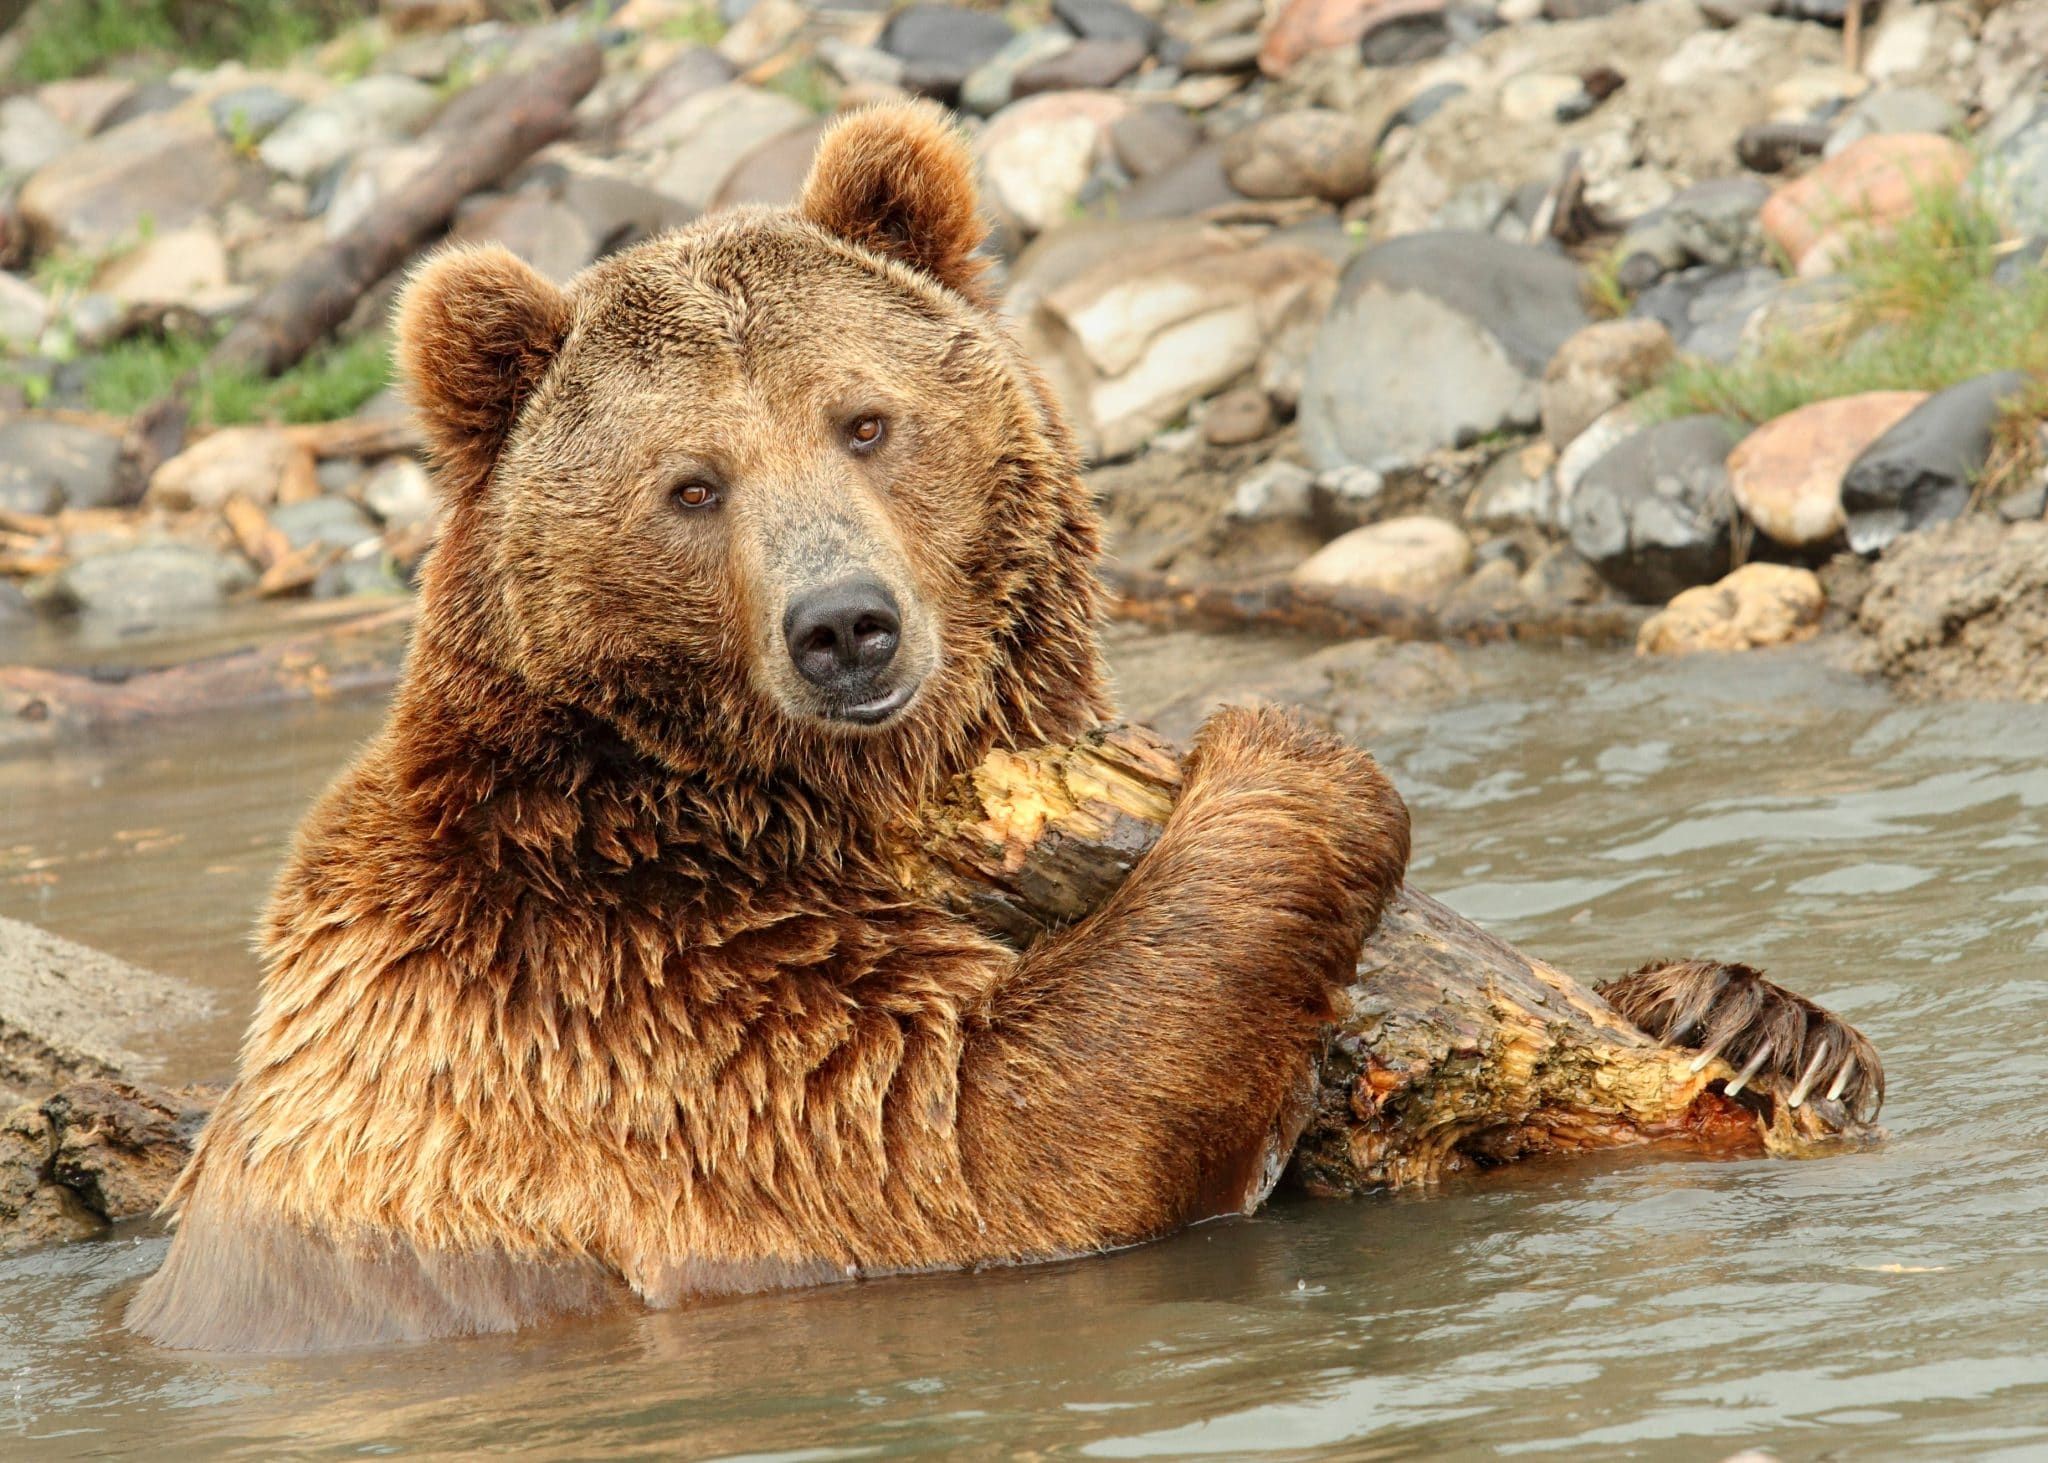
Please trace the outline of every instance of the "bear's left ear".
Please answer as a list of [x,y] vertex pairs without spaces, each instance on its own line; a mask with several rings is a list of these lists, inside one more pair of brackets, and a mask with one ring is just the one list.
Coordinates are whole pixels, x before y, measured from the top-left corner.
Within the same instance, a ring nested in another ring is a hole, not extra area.
[[799,213],[835,234],[924,272],[978,304],[988,304],[980,279],[985,265],[974,254],[988,232],[979,212],[972,156],[942,107],[926,102],[877,104],[854,112],[832,126],[823,136],[802,194]]
[[396,310],[396,358],[439,468],[440,487],[453,504],[481,492],[525,401],[560,348],[572,322],[571,302],[561,290],[503,247],[493,245],[446,250],[421,265],[410,278]]

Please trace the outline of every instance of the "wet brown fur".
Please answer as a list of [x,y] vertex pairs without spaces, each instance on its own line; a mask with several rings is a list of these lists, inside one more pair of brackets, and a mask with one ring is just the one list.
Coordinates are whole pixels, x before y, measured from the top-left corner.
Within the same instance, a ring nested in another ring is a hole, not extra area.
[[[1020,955],[903,891],[888,849],[913,810],[991,748],[1073,737],[1111,709],[1095,634],[1097,526],[1070,438],[1042,384],[980,297],[971,252],[980,236],[965,152],[927,108],[861,113],[829,135],[800,209],[727,214],[599,263],[561,294],[498,251],[447,254],[419,272],[401,313],[402,355],[438,456],[448,509],[411,658],[386,728],[306,819],[262,931],[267,972],[239,1072],[176,1191],[173,1248],[129,1310],[133,1328],[170,1346],[279,1350],[504,1329],[565,1311],[860,1274],[1034,1259],[1125,1245],[1255,1201],[1323,1019],[1407,860],[1406,810],[1370,759],[1276,711],[1224,711],[1205,727],[1167,832],[1102,911]],[[893,724],[860,732],[792,713],[776,673],[768,548],[822,515],[842,515],[899,573],[940,651],[917,699]],[[889,412],[889,446],[856,463],[834,435],[849,411]],[[711,475],[730,497],[716,519],[679,513],[669,487]]]

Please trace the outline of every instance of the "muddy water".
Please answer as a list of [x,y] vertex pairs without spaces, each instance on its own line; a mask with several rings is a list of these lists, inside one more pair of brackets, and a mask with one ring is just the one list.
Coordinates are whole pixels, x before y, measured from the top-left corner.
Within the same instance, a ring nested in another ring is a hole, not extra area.
[[[0,1456],[445,1454],[523,1445],[545,1456],[819,1459],[899,1457],[1272,1458],[1535,1455],[1713,1459],[1757,1445],[1788,1459],[2048,1458],[2048,734],[2048,709],[1901,706],[1803,656],[1645,667],[1617,657],[1501,650],[1468,656],[1473,694],[1425,716],[1387,707],[1375,742],[1416,812],[1416,883],[1579,973],[1616,973],[1651,955],[1700,951],[1759,962],[1865,1025],[1889,1058],[1891,1144],[1875,1153],[1809,1164],[1628,1158],[1499,1170],[1424,1196],[1299,1203],[1088,1263],[734,1300],[521,1336],[315,1360],[216,1360],[154,1354],[108,1328],[120,1300],[163,1250],[149,1231],[0,1263]],[[63,756],[0,765],[0,910],[206,981],[222,994],[218,1023],[158,1040],[174,1076],[223,1071],[251,978],[243,933],[296,813],[375,719],[347,708],[181,726]],[[1117,654],[1135,710],[1262,667],[1277,646],[1126,639]]]

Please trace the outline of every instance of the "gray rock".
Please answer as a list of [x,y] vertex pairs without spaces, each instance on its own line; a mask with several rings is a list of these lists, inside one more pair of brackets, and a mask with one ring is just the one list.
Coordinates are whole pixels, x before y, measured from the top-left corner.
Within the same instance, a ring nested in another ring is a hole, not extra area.
[[1366,192],[1371,187],[1376,150],[1370,132],[1343,113],[1319,108],[1304,108],[1268,116],[1233,134],[1225,144],[1223,157],[1227,176],[1238,191],[1254,198],[1316,197],[1340,205]]
[[737,73],[731,63],[710,48],[695,46],[686,49],[655,73],[619,117],[615,130],[620,140],[628,142],[689,98],[730,83]]
[[20,210],[39,239],[86,249],[104,249],[132,240],[147,223],[157,231],[169,231],[199,221],[234,195],[243,180],[244,170],[204,117],[146,118],[103,133],[65,153],[36,172],[22,188]]
[[1019,73],[1059,55],[1075,45],[1075,37],[1060,26],[1043,26],[1016,34],[992,56],[969,73],[961,85],[960,105],[984,117],[992,115],[1013,100],[1015,82]]
[[141,118],[150,117],[173,110],[191,95],[190,89],[169,80],[160,78],[142,83],[116,103],[100,121],[99,131],[104,132]]
[[0,630],[28,625],[34,618],[34,609],[26,594],[11,580],[0,579]]
[[596,241],[599,255],[614,252],[646,238],[690,222],[697,214],[686,204],[636,180],[593,168],[574,168],[561,180],[559,202],[581,220]]
[[257,155],[273,171],[304,182],[323,173],[371,142],[407,135],[417,129],[439,106],[439,96],[433,87],[408,77],[374,74],[349,83],[331,95],[296,111],[260,144]]
[[459,213],[457,224],[449,237],[463,242],[500,244],[550,280],[565,282],[597,256],[599,241],[578,213],[566,205],[532,192],[509,196],[475,198]]
[[1758,217],[1772,190],[1762,180],[1748,177],[1711,180],[1686,187],[1664,205],[1631,224],[1617,247],[1628,262],[1647,257],[1656,267],[1648,275],[1623,278],[1624,286],[1640,291],[1663,275],[1684,268],[1703,265],[1723,267],[1760,262],[1765,250]]
[[1717,580],[1731,568],[1731,531],[1734,509],[1725,459],[1742,434],[1736,425],[1715,416],[1694,416],[1661,423],[1630,437],[1587,470],[1565,509],[1572,546],[1609,583],[1640,603],[1664,603],[1686,588]]
[[906,62],[904,83],[909,88],[948,102],[957,99],[968,75],[997,54],[1014,36],[1011,27],[999,16],[932,4],[915,4],[896,12],[881,35],[881,48]]
[[[841,38],[828,36],[819,42],[817,58],[842,84],[875,87],[900,87],[907,65],[901,58],[876,48],[850,43]],[[969,77],[969,82],[986,70],[986,66]],[[967,91],[963,85],[963,102]]]
[[145,623],[186,612],[213,608],[254,581],[254,573],[242,559],[190,545],[165,543],[121,549],[80,560],[58,573],[46,592],[56,606],[91,616],[129,623]]
[[1949,100],[1933,92],[1913,87],[1877,87],[1851,103],[1837,121],[1823,149],[1823,155],[1830,158],[1869,136],[1915,133],[1950,134],[1963,120],[1961,113]]
[[1735,359],[1743,343],[1745,329],[1752,318],[1782,292],[1787,283],[1776,271],[1761,266],[1730,268],[1699,266],[1670,276],[1636,297],[1630,315],[1659,320],[1670,330],[1681,352],[1725,363]]
[[220,135],[231,142],[260,142],[299,109],[303,103],[298,99],[269,86],[253,85],[234,89],[213,98],[208,104],[208,110]]
[[1132,72],[1146,59],[1147,51],[1141,42],[1125,39],[1083,39],[1064,50],[1019,71],[1013,80],[1013,95],[1019,97],[1054,91],[1110,88]]
[[433,515],[436,505],[429,474],[419,462],[409,457],[394,457],[380,464],[359,484],[358,497],[384,524],[402,528],[425,521]]
[[278,507],[271,511],[271,522],[295,550],[313,545],[346,550],[380,535],[377,526],[357,504],[340,496],[324,496]]
[[1993,267],[1993,282],[2005,288],[2016,288],[2031,280],[2048,259],[2048,235],[2035,235],[2025,240],[2021,247],[2003,255]]
[[1975,190],[1997,200],[2013,229],[2026,234],[2048,234],[2048,105],[2043,105],[2010,137],[1979,161],[1972,181]]
[[[2020,522],[2038,520],[2048,513],[2048,478],[2006,496],[1998,504],[1998,515],[2007,522]],[[0,620],[4,620],[6,613],[4,606],[0,606]]]
[[369,540],[322,569],[312,588],[313,597],[320,599],[371,596],[395,596],[407,593],[407,586],[393,559],[380,542]]
[[61,507],[96,508],[125,505],[120,472],[121,444],[117,437],[85,426],[41,419],[19,419],[0,425],[0,502],[25,512],[52,512]]
[[1457,81],[1438,82],[1418,93],[1386,120],[1376,139],[1376,144],[1383,143],[1392,132],[1403,127],[1420,127],[1450,102],[1465,94],[1469,89],[1465,83]]
[[1253,31],[1239,34],[1218,35],[1192,45],[1179,59],[1179,67],[1188,74],[1227,74],[1250,71],[1255,68],[1261,45],[1261,37]]
[[1228,512],[1230,518],[1245,522],[1306,518],[1310,511],[1312,475],[1306,468],[1275,458],[1260,466],[1236,485]]
[[1824,149],[1831,132],[1829,124],[1813,122],[1764,122],[1747,127],[1739,134],[1736,144],[1737,156],[1742,165],[1756,172],[1770,174],[1785,171],[1804,158],[1819,155]]
[[1300,420],[1304,447],[1319,468],[1412,459],[1506,429],[1532,427],[1539,417],[1538,379],[1560,345],[1587,322],[1576,266],[1558,255],[1473,233],[1423,233],[1397,238],[1360,254],[1343,270],[1335,302],[1315,340],[1302,387]]
[[1175,164],[1141,178],[1112,199],[1115,218],[1126,222],[1189,217],[1213,209],[1247,201],[1231,185],[1223,169],[1221,144],[1210,143],[1198,148]]
[[1078,36],[1090,40],[1136,40],[1149,50],[1157,43],[1160,33],[1157,23],[1116,0],[1052,0],[1052,13]]
[[1902,534],[1961,516],[1968,507],[1975,479],[1989,455],[2001,404],[2027,389],[2030,380],[2024,372],[2008,371],[1982,376],[1934,394],[1871,444],[1844,473],[1841,491],[1849,547],[1857,553],[1876,553]]
[[1156,103],[1139,107],[1112,123],[1109,132],[1110,147],[1118,161],[1133,178],[1143,179],[1184,160],[1200,145],[1204,137],[1200,123],[1180,107]]
[[33,172],[78,143],[78,137],[32,96],[14,96],[0,102],[0,174],[17,175]]

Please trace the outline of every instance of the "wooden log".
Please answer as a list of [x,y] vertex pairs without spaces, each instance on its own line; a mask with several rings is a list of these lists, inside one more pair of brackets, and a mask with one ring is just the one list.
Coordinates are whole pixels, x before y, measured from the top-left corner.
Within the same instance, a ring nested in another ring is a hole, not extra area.
[[1340,639],[1380,636],[1401,640],[1488,642],[1508,640],[1550,642],[1567,640],[1632,645],[1650,609],[1622,604],[1436,608],[1388,594],[1363,589],[1297,584],[1280,575],[1234,582],[1198,583],[1116,565],[1104,565],[1099,574],[1107,591],[1106,612],[1113,619],[1166,628],[1226,631],[1250,629]]
[[594,42],[573,46],[525,72],[488,78],[456,101],[423,139],[440,145],[439,153],[390,199],[381,202],[365,219],[314,253],[259,297],[209,355],[209,368],[252,370],[273,376],[291,366],[347,318],[361,295],[444,229],[465,197],[494,184],[543,146],[569,131],[574,109],[603,73],[601,52]]
[[[1674,983],[1744,1026],[1716,1058],[1661,1043],[1572,976],[1515,949],[1411,886],[1403,890],[1361,952],[1349,1013],[1328,1035],[1311,1116],[1289,1166],[1292,1182],[1316,1193],[1347,1193],[1431,1183],[1452,1172],[1524,1158],[1664,1143],[1716,1157],[1803,1154],[1874,1139],[1883,1079],[1874,1054],[1852,1029],[1738,966],[1663,966],[1616,987],[1634,1013],[1654,1012]],[[1099,906],[1158,836],[1180,785],[1178,749],[1143,728],[1112,726],[1071,745],[992,755],[934,809],[906,879],[1020,947]],[[1811,1025],[1743,1085],[1736,1068],[1775,1021],[1795,1017]],[[1862,1062],[1831,1100],[1828,1091],[1845,1049]],[[1836,1064],[1808,1072],[1810,1052],[1836,1042]],[[1803,1074],[1811,1090],[1791,1102]]]

